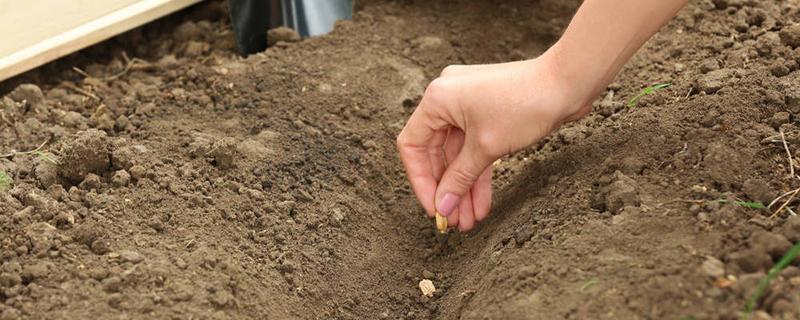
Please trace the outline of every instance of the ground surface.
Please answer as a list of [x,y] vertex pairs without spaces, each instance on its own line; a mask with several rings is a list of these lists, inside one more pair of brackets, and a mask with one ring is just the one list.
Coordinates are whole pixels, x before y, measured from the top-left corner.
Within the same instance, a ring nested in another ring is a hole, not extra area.
[[[395,152],[394,140],[426,85],[446,64],[499,62],[536,56],[555,40],[577,6],[577,1],[372,1],[360,5],[353,21],[340,23],[331,35],[279,46],[244,60],[234,55],[223,6],[209,3],[175,19],[136,31],[3,84],[8,93],[0,102],[0,153],[30,150],[47,141],[41,152],[0,158],[0,166],[14,181],[0,196],[0,319],[153,318],[358,319],[735,319],[764,273],[800,236],[800,220],[789,216],[800,209],[794,201],[773,216],[788,196],[769,209],[753,209],[733,204],[735,200],[768,202],[800,185],[800,178],[793,178],[778,130],[782,130],[791,154],[800,154],[800,130],[795,123],[800,112],[800,12],[795,1],[695,1],[647,44],[596,103],[595,112],[579,122],[567,125],[540,144],[496,163],[493,216],[469,234],[437,235],[412,196]],[[800,271],[797,260],[778,277],[759,304],[759,319],[797,319],[800,315]],[[674,84],[627,108],[627,101],[646,86],[660,81]],[[438,290],[432,298],[422,296],[416,284],[430,278]],[[124,72],[122,53],[147,60]]]

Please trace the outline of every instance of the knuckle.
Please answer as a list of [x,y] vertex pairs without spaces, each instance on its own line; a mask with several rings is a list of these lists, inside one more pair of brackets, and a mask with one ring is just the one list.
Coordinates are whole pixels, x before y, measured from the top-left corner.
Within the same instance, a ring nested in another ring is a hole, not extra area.
[[477,179],[478,175],[469,171],[465,168],[455,168],[452,172],[452,177],[454,182],[460,187],[464,188],[468,188],[472,186]]
[[430,99],[438,100],[445,96],[452,91],[452,82],[448,79],[440,77],[441,78],[434,79],[427,87],[425,92],[425,96]]

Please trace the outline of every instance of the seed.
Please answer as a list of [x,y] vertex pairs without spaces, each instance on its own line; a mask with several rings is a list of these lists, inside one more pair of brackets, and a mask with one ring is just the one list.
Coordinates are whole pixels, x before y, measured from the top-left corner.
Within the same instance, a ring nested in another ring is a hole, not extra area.
[[436,212],[435,216],[436,226],[439,232],[443,234],[446,233],[448,224],[447,218]]
[[424,279],[419,282],[419,288],[423,294],[427,297],[433,297],[434,293],[436,289],[432,281],[428,279]]

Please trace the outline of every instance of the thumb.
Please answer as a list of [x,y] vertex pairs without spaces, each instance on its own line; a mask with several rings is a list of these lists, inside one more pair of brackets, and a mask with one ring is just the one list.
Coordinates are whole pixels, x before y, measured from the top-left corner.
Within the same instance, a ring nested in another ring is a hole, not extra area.
[[463,197],[468,194],[473,185],[488,166],[492,165],[493,159],[467,141],[458,155],[447,167],[437,187],[435,198],[436,210],[443,216],[449,216],[457,207]]

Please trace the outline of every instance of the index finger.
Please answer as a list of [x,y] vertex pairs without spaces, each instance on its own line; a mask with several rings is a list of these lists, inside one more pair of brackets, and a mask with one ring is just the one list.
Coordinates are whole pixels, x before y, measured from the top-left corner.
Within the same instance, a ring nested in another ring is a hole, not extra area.
[[423,106],[424,100],[411,116],[398,137],[397,142],[398,151],[405,168],[409,181],[416,196],[430,217],[435,214],[434,198],[436,189],[438,185],[438,178],[435,174],[435,169],[431,158],[432,150],[443,147],[446,137],[447,123],[430,114]]

